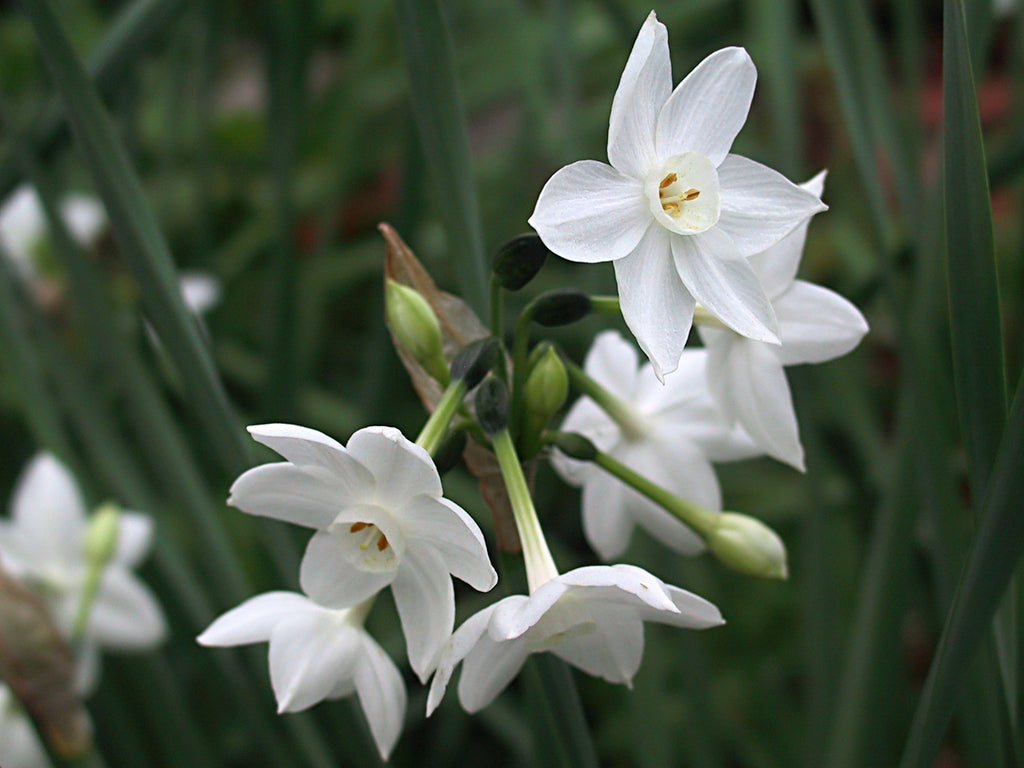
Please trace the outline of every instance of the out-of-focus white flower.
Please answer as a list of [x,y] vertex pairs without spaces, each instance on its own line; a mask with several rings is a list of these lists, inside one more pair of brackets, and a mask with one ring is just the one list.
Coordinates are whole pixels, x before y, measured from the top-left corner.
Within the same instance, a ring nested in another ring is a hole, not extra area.
[[[582,434],[599,449],[674,494],[708,510],[721,510],[721,492],[711,462],[751,457],[759,452],[742,430],[729,428],[711,400],[705,380],[706,353],[702,350],[684,350],[678,371],[662,386],[649,363],[639,367],[636,349],[613,330],[597,335],[585,361],[585,372],[616,400],[615,418],[589,397],[583,397],[569,410],[560,431]],[[663,543],[679,552],[694,554],[705,549],[704,541],[678,518],[595,465],[566,458],[556,453],[552,464],[568,483],[582,487],[582,512],[586,539],[605,561],[615,559],[626,550],[634,527],[638,524]]]
[[229,503],[247,512],[317,529],[302,560],[300,578],[303,590],[318,604],[340,609],[360,603],[391,584],[408,648],[410,664],[423,682],[435,667],[437,655],[454,627],[454,594],[451,575],[484,592],[497,582],[480,528],[462,508],[442,496],[441,479],[429,454],[392,427],[366,427],[353,434],[346,447],[318,431],[294,425],[270,424],[248,427],[254,438],[282,455],[287,461],[259,466],[244,473],[232,486]]
[[4,767],[9,768],[51,768],[52,765],[29,717],[18,703],[8,687],[0,682],[0,751]]
[[726,48],[708,56],[673,90],[666,29],[652,12],[639,32],[612,103],[608,141],[609,166],[597,161],[579,161],[559,170],[543,188],[530,222],[549,249],[566,259],[581,262],[613,261],[624,319],[652,363],[658,379],[676,369],[690,329],[697,302],[731,328],[759,341],[778,343],[777,322],[770,302],[745,258],[772,245],[809,216],[825,208],[819,199],[763,165],[728,152],[746,118],[756,82],[756,68],[743,48]]
[[[788,365],[822,362],[845,354],[854,348],[869,329],[864,317],[853,304],[830,290],[795,278],[807,237],[808,219],[774,246],[751,257],[749,261],[771,299],[779,324],[781,345],[766,344],[740,335],[728,329],[699,324],[698,330],[707,349],[707,380],[712,397],[730,423],[738,423],[764,452],[799,469],[804,470],[804,455],[798,432],[797,420],[783,367]],[[821,196],[825,175],[823,171],[802,186],[811,194]]]
[[[33,280],[38,274],[37,256],[48,240],[48,227],[44,211],[36,189],[28,185],[22,185],[13,191],[0,208],[0,245],[24,280]],[[72,237],[83,246],[90,246],[106,227],[108,221],[105,210],[98,199],[89,195],[73,193],[64,196],[60,202],[60,213]]]
[[429,691],[427,709],[428,715],[439,705],[456,664],[464,662],[458,689],[460,702],[467,712],[476,712],[489,704],[518,673],[529,654],[548,651],[589,674],[629,686],[642,661],[644,620],[688,628],[707,628],[724,623],[717,607],[700,597],[663,582],[638,566],[620,565],[582,567],[550,579],[529,595],[511,595],[473,615],[456,631],[444,649]]
[[116,549],[104,570],[81,637],[74,636],[89,566],[85,545],[89,521],[79,489],[69,471],[51,454],[42,453],[33,458],[21,476],[12,495],[10,520],[0,520],[0,560],[8,571],[39,592],[52,613],[58,628],[65,636],[76,641],[79,689],[87,694],[98,681],[99,649],[138,650],[152,648],[163,640],[167,629],[160,607],[150,591],[132,572],[151,548],[152,522],[148,516],[132,512],[120,512]]
[[218,304],[221,298],[221,288],[220,281],[208,273],[197,271],[186,271],[179,273],[179,285],[183,299],[188,309],[197,316],[201,316]]
[[404,720],[407,697],[404,681],[395,663],[362,626],[372,601],[353,607],[342,609],[327,608],[300,594],[280,591],[262,594],[250,599],[216,619],[196,640],[205,646],[231,646],[268,641],[270,678],[281,713],[301,711],[325,699],[335,699],[356,692],[382,758],[386,760],[398,739]]

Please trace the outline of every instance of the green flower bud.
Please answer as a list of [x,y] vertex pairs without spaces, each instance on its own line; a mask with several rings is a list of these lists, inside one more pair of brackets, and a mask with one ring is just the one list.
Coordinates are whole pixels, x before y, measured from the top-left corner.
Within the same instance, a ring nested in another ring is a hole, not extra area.
[[523,394],[524,417],[521,440],[523,456],[528,457],[535,455],[541,448],[541,434],[551,419],[563,405],[568,395],[569,383],[566,369],[555,349],[546,344],[535,362],[531,367],[525,383]]
[[441,329],[437,316],[425,298],[418,291],[388,278],[386,282],[385,299],[385,310],[388,325],[401,348],[411,356],[436,380],[445,386],[449,380],[448,365],[444,357]]
[[120,532],[120,520],[121,510],[119,506],[111,502],[107,502],[99,507],[89,520],[84,540],[84,546],[86,561],[90,570],[102,571],[111,560],[117,548]]
[[508,291],[519,291],[541,270],[549,251],[536,233],[524,233],[513,238],[502,245],[496,253],[493,264],[493,273],[498,283]]
[[787,579],[788,575],[785,545],[774,531],[756,518],[738,513],[724,512],[716,516],[714,527],[706,535],[707,544],[714,554],[727,565],[736,570],[749,575],[765,578]]
[[566,325],[576,322],[589,314],[592,308],[592,303],[588,294],[575,289],[560,289],[543,294],[533,301],[529,308],[532,320],[545,327],[554,327]]

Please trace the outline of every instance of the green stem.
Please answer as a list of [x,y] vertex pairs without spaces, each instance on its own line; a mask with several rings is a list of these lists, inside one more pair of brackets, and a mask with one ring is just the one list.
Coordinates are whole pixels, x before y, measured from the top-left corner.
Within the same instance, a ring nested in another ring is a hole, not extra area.
[[531,594],[543,584],[559,574],[549,550],[533,504],[532,498],[507,426],[492,437],[492,444],[509,497],[522,547],[527,573],[528,588]]
[[444,392],[435,409],[428,419],[416,440],[416,444],[422,447],[432,455],[436,452],[448,431],[451,422],[458,411],[466,392],[466,384],[461,378],[451,382]]
[[608,315],[621,316],[621,310],[619,296],[591,296],[592,308],[594,312]]
[[641,438],[648,433],[648,426],[641,414],[627,402],[610,391],[591,377],[580,367],[569,359],[563,359],[572,384],[595,402],[619,426],[626,440]]

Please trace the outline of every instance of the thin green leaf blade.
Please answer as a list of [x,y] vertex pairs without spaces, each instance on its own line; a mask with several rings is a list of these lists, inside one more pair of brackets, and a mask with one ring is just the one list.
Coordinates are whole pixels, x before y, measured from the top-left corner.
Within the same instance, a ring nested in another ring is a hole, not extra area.
[[455,263],[461,296],[483,317],[486,304],[486,258],[479,204],[473,177],[471,156],[449,32],[437,0],[396,0],[400,38],[409,77],[413,110],[420,141],[434,180],[450,240],[450,251]]
[[[1024,464],[1024,395],[1015,397],[1003,444],[999,451],[990,479],[988,492],[981,507],[982,522],[944,629],[914,720],[900,768],[926,768],[934,763],[941,739],[952,712],[958,687],[967,671],[970,660],[989,631],[993,617],[1024,548],[1024,515],[1020,515],[1020,500],[1024,495],[1024,472],[1019,471]],[[1024,385],[1023,375],[1017,389],[1019,393]]]
[[1005,372],[990,200],[985,155],[961,0],[947,0],[945,15],[944,70],[944,174],[944,206],[948,256],[949,294],[954,370],[961,424],[969,462],[971,486],[975,498],[981,499],[998,448],[1006,416]]

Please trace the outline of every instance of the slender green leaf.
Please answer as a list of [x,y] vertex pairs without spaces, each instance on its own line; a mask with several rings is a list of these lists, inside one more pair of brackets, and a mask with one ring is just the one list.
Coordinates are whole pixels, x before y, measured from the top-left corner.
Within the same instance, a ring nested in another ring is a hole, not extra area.
[[487,288],[485,247],[467,132],[450,37],[438,0],[396,0],[399,33],[409,79],[412,104],[420,141],[435,184],[437,197],[450,237],[449,250],[455,266],[461,295],[481,317],[485,315]]
[[197,418],[227,471],[233,475],[245,467],[249,448],[214,369],[212,360],[193,317],[186,308],[180,292],[171,254],[153,213],[147,204],[139,181],[91,82],[47,0],[24,0],[22,4],[36,32],[42,54],[64,103],[73,132],[109,214],[120,252],[141,285],[146,313],[178,368]]
[[972,494],[982,499],[1005,422],[1007,395],[990,200],[981,128],[961,0],[947,0],[945,6],[944,64],[944,204],[948,258],[950,315],[954,368],[961,425],[968,456]]
[[972,658],[989,631],[992,619],[1024,548],[1024,515],[1020,515],[1020,500],[1024,495],[1024,428],[1024,395],[1020,394],[1024,381],[1022,376],[1010,415],[1004,439],[997,455],[981,510],[980,527],[943,632],[914,720],[901,763],[902,768],[925,768],[932,766],[955,702],[957,692]]

